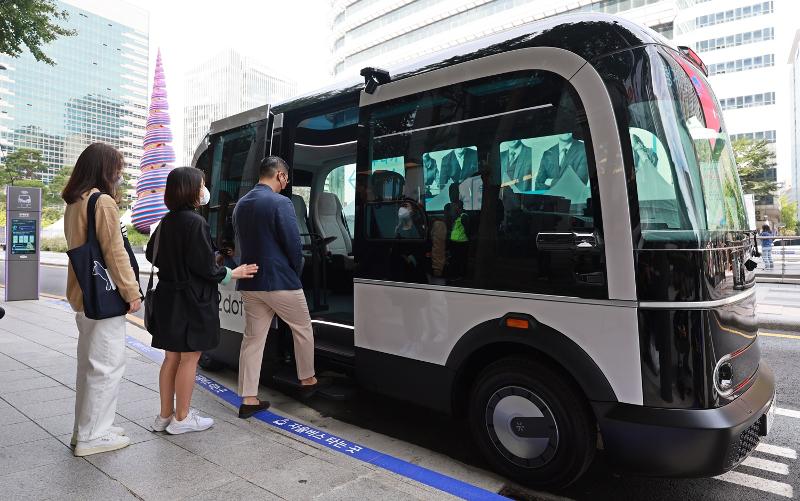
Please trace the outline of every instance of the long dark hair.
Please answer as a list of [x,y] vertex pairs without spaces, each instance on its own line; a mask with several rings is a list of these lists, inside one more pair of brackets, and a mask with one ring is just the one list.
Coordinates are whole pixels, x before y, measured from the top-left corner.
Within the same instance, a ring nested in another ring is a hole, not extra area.
[[80,200],[83,194],[95,188],[100,192],[112,196],[119,204],[122,194],[118,188],[117,181],[122,174],[124,163],[124,159],[121,153],[111,146],[103,143],[93,143],[86,148],[78,158],[72,173],[61,194],[62,198],[68,205]]
[[197,208],[199,205],[200,190],[203,182],[204,175],[202,170],[192,167],[179,167],[174,169],[168,174],[164,196],[164,201],[167,208],[173,211],[189,208]]

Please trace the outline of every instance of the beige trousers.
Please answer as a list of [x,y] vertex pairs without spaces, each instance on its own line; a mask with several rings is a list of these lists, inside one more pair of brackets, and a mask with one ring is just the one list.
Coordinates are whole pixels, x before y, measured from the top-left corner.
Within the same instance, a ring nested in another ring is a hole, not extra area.
[[298,379],[302,380],[314,376],[314,343],[312,326],[305,296],[302,290],[287,290],[285,291],[242,291],[246,323],[240,353],[238,383],[238,391],[241,396],[257,396],[264,349],[270,325],[276,313],[292,330]]

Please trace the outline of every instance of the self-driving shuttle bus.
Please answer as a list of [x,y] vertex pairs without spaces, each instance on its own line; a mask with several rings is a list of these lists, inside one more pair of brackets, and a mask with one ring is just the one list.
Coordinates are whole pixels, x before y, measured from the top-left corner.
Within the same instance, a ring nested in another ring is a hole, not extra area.
[[[703,63],[689,48],[675,48],[654,32],[614,16],[578,15],[548,19],[461,46],[398,70],[363,69],[360,78],[332,88],[215,122],[194,163],[205,171],[213,199],[205,212],[219,248],[235,246],[231,216],[235,202],[257,182],[259,161],[267,154],[280,155],[291,165],[291,182],[284,194],[294,202],[305,255],[303,281],[314,325],[317,364],[350,373],[360,387],[467,419],[478,449],[498,472],[530,485],[566,485],[581,476],[599,448],[620,468],[637,474],[664,476],[713,476],[737,466],[769,431],[775,394],[774,376],[760,358],[754,296],[753,247],[732,150],[717,101],[705,77]],[[221,291],[223,344],[207,356],[235,363],[243,320],[241,301],[232,289]]]

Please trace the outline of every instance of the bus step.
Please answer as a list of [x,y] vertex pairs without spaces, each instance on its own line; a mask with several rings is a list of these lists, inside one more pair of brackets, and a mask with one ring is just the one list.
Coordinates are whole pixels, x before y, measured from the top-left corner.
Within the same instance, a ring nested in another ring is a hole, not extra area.
[[[335,400],[339,401],[352,399],[357,391],[348,378],[338,377],[330,377],[322,376],[317,379],[319,379],[319,387],[309,396],[316,396],[330,400]],[[293,370],[287,370],[285,371],[280,371],[273,375],[273,381],[278,385],[297,393],[301,393],[303,389]]]

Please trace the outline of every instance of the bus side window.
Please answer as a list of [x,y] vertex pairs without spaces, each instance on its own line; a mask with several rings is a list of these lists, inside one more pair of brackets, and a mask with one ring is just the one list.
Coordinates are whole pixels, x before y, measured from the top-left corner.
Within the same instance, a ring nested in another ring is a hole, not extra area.
[[[572,238],[574,234],[601,234],[603,229],[595,226],[595,217],[599,212],[593,159],[585,136],[589,133],[580,101],[568,82],[548,72],[521,72],[452,85],[376,106],[369,116],[372,164],[363,170],[371,169],[370,182],[365,210],[365,234],[384,239],[397,238],[391,221],[397,222],[400,206],[372,207],[372,203],[384,200],[386,185],[373,182],[379,171],[391,172],[402,178],[401,199],[415,201],[424,220],[423,242],[387,245],[370,240],[366,259],[391,261],[393,254],[424,256],[424,273],[408,269],[403,276],[385,276],[379,266],[365,266],[373,279],[443,284],[452,286],[601,298],[608,297],[601,246],[575,251],[575,247],[559,242],[558,238]],[[380,210],[387,211],[383,218],[369,216]]]
[[679,213],[679,197],[672,175],[667,153],[662,143],[655,134],[647,130],[631,126],[629,130],[633,154],[640,211],[640,218],[644,230],[659,229],[679,228],[681,224]]

